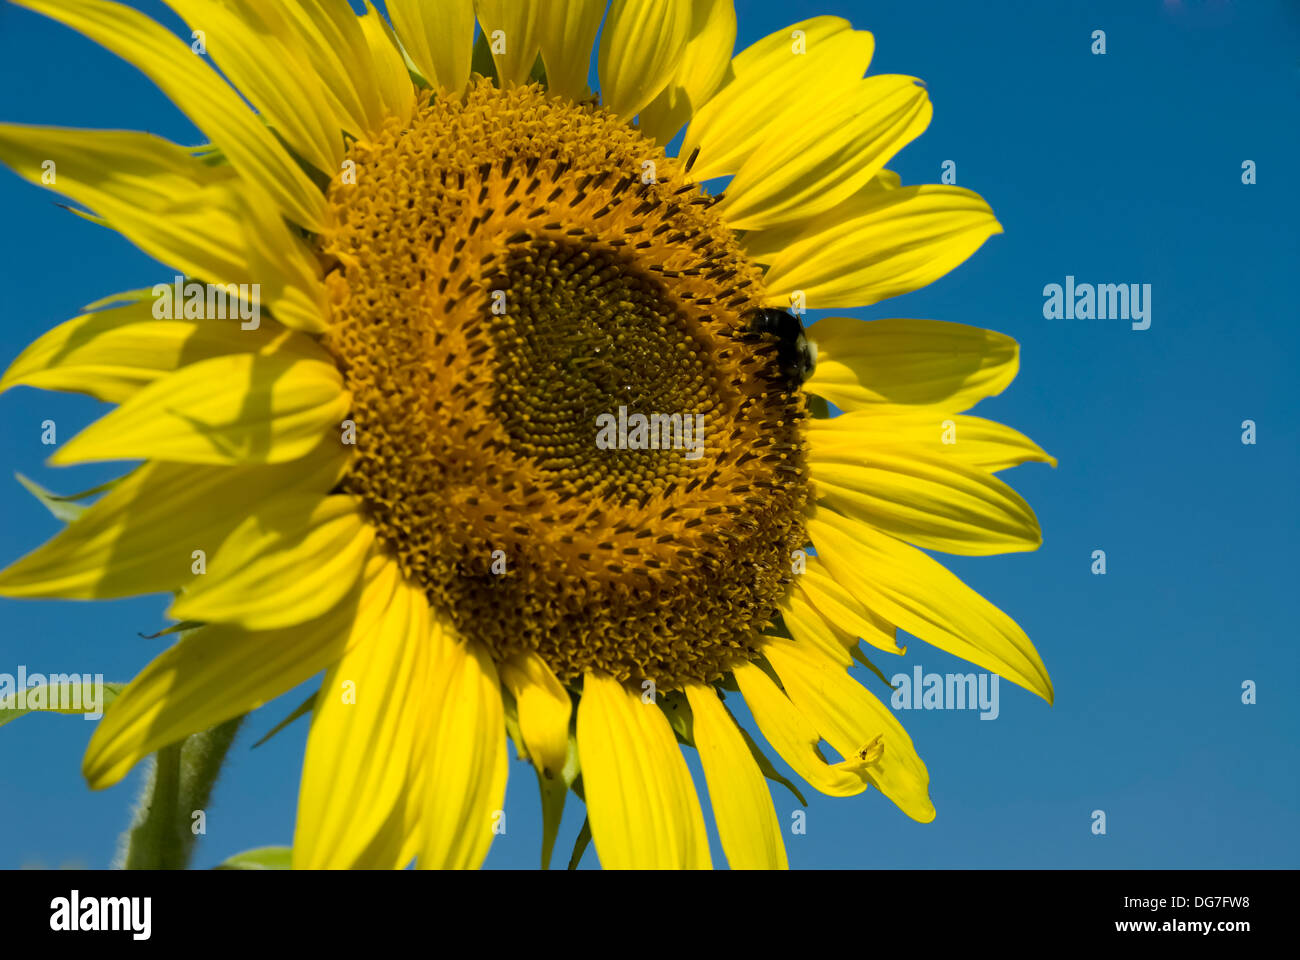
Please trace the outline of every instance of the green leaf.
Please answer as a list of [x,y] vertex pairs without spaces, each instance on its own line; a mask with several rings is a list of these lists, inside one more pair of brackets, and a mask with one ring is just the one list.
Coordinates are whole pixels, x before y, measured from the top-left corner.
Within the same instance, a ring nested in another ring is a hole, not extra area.
[[[30,696],[33,689],[41,689],[46,706],[35,707],[29,706],[18,707],[18,692],[0,698],[0,727],[30,712],[42,712],[79,715],[97,711],[85,709],[94,701],[95,683],[61,683],[56,686],[50,685],[39,688],[28,688],[26,696]],[[102,700],[98,705],[98,711],[105,709],[127,685],[123,683],[102,683]],[[68,704],[68,707],[48,706],[52,703]]]
[[219,865],[214,869],[251,870],[291,870],[291,848],[280,846],[269,846],[249,850],[232,856]]

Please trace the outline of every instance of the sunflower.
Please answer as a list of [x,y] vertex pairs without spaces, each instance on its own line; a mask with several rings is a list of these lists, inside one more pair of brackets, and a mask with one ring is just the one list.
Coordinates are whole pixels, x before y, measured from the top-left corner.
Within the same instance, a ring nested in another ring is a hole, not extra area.
[[[545,864],[567,793],[580,795],[604,867],[710,867],[703,813],[680,745],[697,749],[725,857],[732,867],[785,867],[786,857],[768,780],[783,779],[724,701],[741,696],[768,745],[815,790],[843,797],[875,787],[915,821],[933,819],[926,767],[890,709],[848,673],[864,642],[895,655],[899,628],[1051,699],[1051,680],[1025,632],[922,550],[978,555],[1037,548],[1042,538],[1034,513],[995,473],[1048,455],[1019,432],[961,412],[1006,388],[1019,368],[1017,343],[994,332],[930,320],[822,318],[804,335],[787,309],[860,307],[919,288],[955,268],[1001,227],[979,195],[950,185],[905,186],[884,164],[929,125],[927,88],[912,76],[865,76],[875,41],[840,17],[815,17],[774,33],[732,58],[737,22],[730,0],[455,0],[396,0],[358,16],[344,0],[167,0],[193,31],[191,45],[131,8],[98,0],[16,0],[85,34],[145,72],[210,140],[192,149],[143,133],[0,126],[0,158],[22,176],[51,186],[181,276],[231,299],[230,315],[186,294],[160,313],[167,284],[110,298],[41,337],[16,360],[1,383],[85,393],[118,406],[56,451],[52,464],[141,460],[59,535],[0,574],[3,595],[89,599],[174,591],[170,615],[187,628],[109,707],[83,758],[91,787],[111,786],[151,752],[249,711],[322,672],[302,774],[293,858],[296,867],[476,867],[487,854],[506,789],[508,738],[535,767],[545,814]],[[665,430],[695,421],[694,447],[636,441],[647,419]],[[619,444],[597,444],[597,423],[618,416]],[[600,95],[586,88],[596,35]]]

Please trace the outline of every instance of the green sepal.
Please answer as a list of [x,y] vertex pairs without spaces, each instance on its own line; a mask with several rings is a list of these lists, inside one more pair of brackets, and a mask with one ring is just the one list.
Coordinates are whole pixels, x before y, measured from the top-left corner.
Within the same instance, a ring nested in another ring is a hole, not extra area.
[[22,486],[35,497],[58,519],[66,523],[70,523],[79,518],[89,505],[75,502],[89,498],[107,490],[119,483],[122,478],[116,478],[93,488],[71,495],[57,495],[19,473],[15,473],[15,477]]
[[576,840],[567,868],[569,870],[576,870],[585,852],[591,841],[591,832],[589,819],[584,819],[584,823]]
[[543,86],[543,88],[549,89],[548,77],[543,59],[539,53],[531,70],[528,79],[529,83],[537,83]]
[[276,846],[267,846],[248,850],[230,857],[213,869],[222,870],[290,870],[292,863],[292,851],[290,847]]
[[480,30],[472,51],[471,71],[491,80],[495,85],[500,86],[500,82],[495,63],[490,50],[490,44],[485,33]]
[[693,716],[687,697],[682,692],[670,691],[657,697],[658,704],[668,720],[679,743],[688,746],[694,747]]
[[864,666],[877,677],[890,689],[891,693],[896,689],[892,683],[874,663],[866,657],[859,646],[855,645],[850,651],[854,659],[859,663]]
[[251,749],[259,747],[300,717],[308,713],[314,708],[319,691],[311,694],[294,710],[264,736],[252,745]]
[[805,401],[808,412],[813,418],[820,419],[830,419],[830,414],[829,407],[827,401],[823,398],[814,394],[805,394]]
[[740,732],[765,778],[786,787],[796,798],[802,806],[807,806],[807,801],[797,787],[789,780],[778,772],[772,763],[747,730],[737,722],[735,716],[723,705]]

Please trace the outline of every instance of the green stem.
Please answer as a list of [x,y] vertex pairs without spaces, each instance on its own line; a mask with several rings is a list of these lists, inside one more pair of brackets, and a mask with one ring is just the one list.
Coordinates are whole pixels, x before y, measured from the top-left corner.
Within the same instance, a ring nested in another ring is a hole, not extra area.
[[126,869],[184,869],[189,863],[198,835],[194,828],[196,812],[203,811],[204,815],[225,758],[243,720],[241,716],[158,751],[140,798],[134,823],[125,838],[125,852],[122,861]]
[[128,835],[124,864],[126,869],[168,869],[169,853],[177,848],[175,812],[180,785],[181,744],[177,743],[159,750],[154,758],[137,808],[136,819]]

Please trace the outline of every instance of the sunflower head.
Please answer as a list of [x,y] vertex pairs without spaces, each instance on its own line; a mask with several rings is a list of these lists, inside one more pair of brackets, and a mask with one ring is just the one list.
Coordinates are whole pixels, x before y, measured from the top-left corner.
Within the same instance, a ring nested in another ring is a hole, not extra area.
[[[753,631],[771,625],[791,578],[791,553],[805,543],[801,520],[808,493],[802,446],[803,397],[787,388],[776,338],[753,338],[747,319],[763,300],[762,275],[701,189],[662,148],[605,109],[552,95],[538,84],[504,89],[480,78],[460,98],[438,97],[372,142],[350,148],[356,182],[337,181],[329,190],[332,230],[320,240],[332,310],[327,342],[351,391],[358,449],[343,488],[356,495],[406,573],[461,631],[473,631],[498,659],[536,651],[563,681],[577,681],[589,668],[671,690],[687,679],[718,681],[733,662],[754,657]],[[598,444],[602,424],[645,422],[631,443]]]
[[[140,758],[246,712],[318,674],[292,859],[304,866],[478,866],[487,854],[506,787],[507,735],[539,774],[547,863],[568,793],[581,797],[604,866],[708,866],[713,860],[682,746],[698,751],[723,850],[734,867],[787,864],[769,781],[790,785],[723,701],[739,693],[767,744],[810,786],[836,797],[876,788],[916,821],[933,818],[926,767],[894,714],[848,671],[866,644],[897,656],[901,629],[1051,698],[1047,671],[1022,629],[922,551],[983,554],[1036,548],[1041,537],[1033,511],[995,474],[1047,454],[1015,431],[962,412],[1008,386],[1019,364],[1015,341],[991,332],[938,321],[829,317],[803,328],[803,308],[863,307],[925,285],[960,264],[1001,227],[978,194],[949,185],[904,186],[885,164],[930,122],[928,91],[911,76],[866,76],[875,40],[839,17],[816,17],[777,31],[732,57],[737,22],[731,0],[409,0],[357,17],[346,0],[168,0],[194,31],[205,31],[214,65],[147,16],[102,0],[16,0],[82,31],[144,70],[211,140],[196,150],[141,133],[0,126],[0,160],[38,182],[52,157],[59,190],[200,288],[221,289],[238,311],[164,314],[140,292],[99,304],[37,340],[0,382],[89,393],[118,407],[60,448],[53,461],[143,460],[52,541],[0,573],[0,594],[89,598],[174,591],[171,615],[189,628],[118,697],[92,739],[83,770],[95,788],[118,782]],[[586,85],[596,36],[598,92]]]

